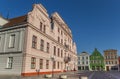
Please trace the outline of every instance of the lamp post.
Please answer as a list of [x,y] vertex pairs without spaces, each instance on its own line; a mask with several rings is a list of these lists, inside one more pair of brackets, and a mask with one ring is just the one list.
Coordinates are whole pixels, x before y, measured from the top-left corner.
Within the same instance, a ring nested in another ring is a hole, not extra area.
[[54,68],[54,63],[55,59],[54,56],[51,56],[52,66],[52,78],[54,75],[54,69],[53,66]]

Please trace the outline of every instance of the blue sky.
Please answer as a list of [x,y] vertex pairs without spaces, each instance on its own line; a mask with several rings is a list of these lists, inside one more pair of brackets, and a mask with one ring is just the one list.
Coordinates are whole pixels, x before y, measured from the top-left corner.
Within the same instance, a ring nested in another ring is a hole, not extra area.
[[120,48],[120,0],[0,0],[0,14],[6,17],[9,11],[9,18],[20,16],[25,14],[31,10],[34,3],[41,3],[47,10],[49,14],[50,14],[57,11],[59,13],[70,28],[72,30],[73,38],[77,45],[78,54],[79,52],[85,51],[89,53],[92,53],[94,49],[94,48],[98,48],[98,49],[102,54],[103,52],[103,50],[110,49],[117,49],[119,54]]

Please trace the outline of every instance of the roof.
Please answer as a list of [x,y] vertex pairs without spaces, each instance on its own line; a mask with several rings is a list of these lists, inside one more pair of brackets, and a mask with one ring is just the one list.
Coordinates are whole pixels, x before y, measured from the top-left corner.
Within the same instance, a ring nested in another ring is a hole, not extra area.
[[9,22],[2,27],[8,27],[17,25],[22,24],[26,22],[27,22],[27,15],[23,15],[25,16],[16,17],[16,18],[9,19]]
[[83,52],[79,54],[79,56],[90,55],[86,52]]
[[92,56],[102,56],[102,55],[97,49],[96,47],[91,55]]

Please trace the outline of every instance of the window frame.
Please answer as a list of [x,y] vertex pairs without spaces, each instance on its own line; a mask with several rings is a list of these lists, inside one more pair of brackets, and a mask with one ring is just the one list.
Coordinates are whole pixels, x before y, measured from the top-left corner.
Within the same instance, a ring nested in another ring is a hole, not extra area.
[[7,64],[6,69],[12,69],[13,65],[13,57],[8,57],[7,60]]

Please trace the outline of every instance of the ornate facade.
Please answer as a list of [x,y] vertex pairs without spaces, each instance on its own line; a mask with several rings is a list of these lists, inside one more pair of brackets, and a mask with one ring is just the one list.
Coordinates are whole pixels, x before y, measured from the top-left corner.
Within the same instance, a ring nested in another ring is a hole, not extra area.
[[95,49],[92,54],[91,56],[90,54],[90,66],[91,70],[95,71],[99,71],[104,70],[105,65],[104,62],[104,58],[100,52],[95,48]]
[[33,7],[32,11],[28,12],[26,15],[15,18],[9,20],[9,23],[5,24],[0,30],[0,38],[2,38],[2,40],[0,40],[2,48],[1,46],[0,49],[0,63],[2,63],[2,65],[0,65],[0,74],[19,75],[28,76],[40,74],[48,74],[54,72],[59,72],[68,71],[77,70],[77,64],[76,66],[77,60],[77,52],[76,45],[73,41],[72,35],[71,31],[67,25],[60,16],[57,12],[53,13],[50,19],[46,9],[40,4],[35,4]]

